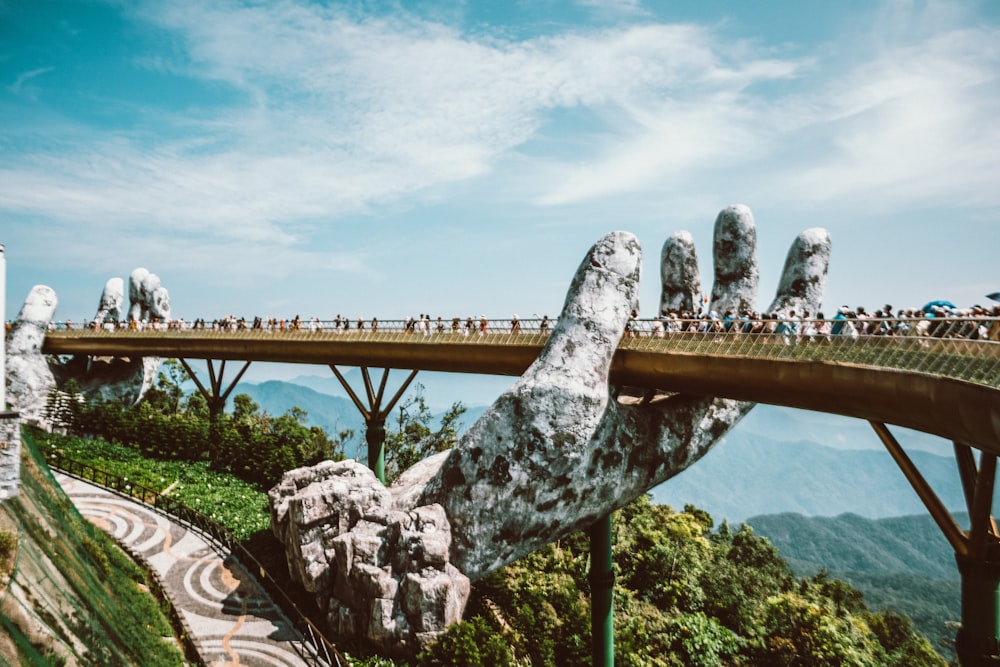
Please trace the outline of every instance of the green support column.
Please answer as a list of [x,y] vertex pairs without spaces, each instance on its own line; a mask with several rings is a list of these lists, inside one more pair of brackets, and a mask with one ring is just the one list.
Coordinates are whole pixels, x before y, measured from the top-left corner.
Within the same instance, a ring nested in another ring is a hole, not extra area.
[[368,447],[368,466],[375,474],[379,481],[385,484],[385,439],[386,435],[385,426],[385,420],[384,416],[372,416],[367,420],[366,439]]
[[993,544],[987,557],[982,559],[965,556],[956,556],[961,576],[962,606],[962,625],[956,637],[956,648],[962,667],[1000,667],[1000,590],[1000,545]]
[[591,596],[592,654],[594,667],[614,667],[613,590],[614,584],[614,576],[612,552],[612,514],[610,513],[595,522],[588,530],[591,552],[591,569],[589,577],[591,588]]

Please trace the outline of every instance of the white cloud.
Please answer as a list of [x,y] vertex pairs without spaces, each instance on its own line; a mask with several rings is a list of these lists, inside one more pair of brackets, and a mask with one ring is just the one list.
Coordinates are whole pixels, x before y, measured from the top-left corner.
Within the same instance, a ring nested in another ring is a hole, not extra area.
[[994,149],[1000,137],[993,121],[1000,109],[998,30],[987,29],[955,31],[937,35],[919,43],[890,47],[830,85],[809,124],[811,133],[828,141],[825,151],[815,154],[813,163],[793,177],[793,190],[808,195],[813,201],[852,198],[891,207],[920,207],[930,204],[1000,206],[1000,195],[990,183],[1000,167],[1000,157]]
[[[171,33],[183,57],[139,56],[135,63],[157,72],[181,74],[239,92],[242,102],[185,109],[183,114],[146,110],[158,132],[105,133],[0,161],[0,208],[103,228],[154,226],[225,240],[246,239],[290,249],[305,247],[315,225],[346,219],[352,224],[379,206],[418,201],[460,182],[482,179],[484,189],[516,180],[493,171],[515,163],[522,172],[509,196],[550,206],[656,192],[695,200],[717,180],[740,176],[774,197],[804,204],[877,195],[884,205],[904,205],[916,199],[958,199],[996,205],[986,180],[997,171],[996,136],[990,134],[997,108],[997,32],[991,29],[918,31],[918,41],[887,45],[843,75],[818,54],[784,59],[765,45],[722,39],[709,28],[690,24],[643,24],[603,30],[583,29],[521,41],[478,35],[404,14],[377,19],[309,3],[178,2],[141,4],[135,16]],[[587,110],[593,122],[585,129],[550,127],[552,111]],[[559,132],[570,133],[577,149],[568,160],[552,137]],[[636,2],[587,3],[639,10]]]
[[47,67],[37,68],[20,74],[11,85],[6,88],[15,95],[26,95],[34,100],[35,92],[31,86],[31,81],[35,78],[54,70],[54,67],[48,66]]

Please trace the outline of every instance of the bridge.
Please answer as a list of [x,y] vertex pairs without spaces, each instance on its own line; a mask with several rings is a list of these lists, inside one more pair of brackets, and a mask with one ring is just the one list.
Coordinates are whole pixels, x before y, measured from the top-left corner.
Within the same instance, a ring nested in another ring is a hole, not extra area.
[[[1000,535],[990,513],[1000,445],[1000,341],[994,339],[1000,320],[966,318],[928,323],[926,319],[894,320],[891,335],[845,335],[786,333],[782,322],[737,323],[728,327],[704,321],[631,320],[611,364],[609,383],[621,390],[620,400],[650,401],[663,392],[725,397],[843,415],[868,420],[954,549],[962,577],[963,623],[958,642],[963,665],[995,664],[1000,652]],[[431,323],[425,330],[398,319],[352,329],[324,322],[289,327],[161,328],[56,328],[48,332],[42,350],[45,354],[120,357],[167,357],[180,359],[214,410],[219,410],[252,361],[329,365],[368,422],[370,466],[382,473],[381,447],[385,419],[419,370],[518,376],[536,359],[549,335],[548,321],[492,321],[483,329],[457,322]],[[960,528],[887,427],[888,423],[951,439],[972,523],[968,531]],[[367,406],[336,367],[355,366],[362,368]],[[411,371],[396,393],[386,401],[385,389],[390,368]],[[209,388],[199,381],[187,362],[199,358],[208,362]],[[223,380],[227,360],[244,364],[227,387]],[[368,368],[384,369],[377,391]]]

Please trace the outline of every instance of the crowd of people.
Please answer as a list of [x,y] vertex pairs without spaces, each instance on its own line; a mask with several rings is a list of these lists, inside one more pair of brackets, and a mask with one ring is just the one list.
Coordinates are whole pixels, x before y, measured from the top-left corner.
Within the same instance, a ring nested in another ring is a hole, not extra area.
[[[905,336],[912,335],[1000,341],[1000,306],[959,309],[944,302],[936,302],[919,309],[901,309],[896,311],[888,304],[871,312],[861,306],[854,308],[842,305],[830,319],[823,313],[791,310],[786,313],[735,312],[728,310],[722,313],[709,309],[665,311],[656,319],[640,319],[638,312],[633,311],[625,329],[625,336],[663,336],[679,332],[763,334],[779,334],[805,340],[836,336]],[[305,320],[297,315],[291,318],[255,317],[251,320],[230,315],[209,321],[199,318],[187,322],[182,318],[168,320],[92,321],[80,326],[106,331],[185,330],[296,332],[321,332],[379,331],[380,323],[377,317],[351,319],[338,314],[333,319],[324,321],[315,316]],[[382,329],[424,335],[448,333],[467,336],[494,333],[548,333],[553,324],[547,316],[536,316],[525,323],[515,314],[508,320],[488,320],[487,315],[445,318],[421,314],[401,320],[386,321]],[[68,320],[62,323],[52,322],[49,329],[74,329],[74,323]]]
[[[791,336],[804,340],[836,336],[906,336],[910,335],[1000,341],[1000,306],[988,308],[978,305],[965,309],[939,304],[931,304],[921,309],[904,309],[894,312],[890,303],[870,313],[863,305],[853,309],[845,305],[840,307],[831,319],[822,312],[788,310],[788,314],[749,312],[737,314],[727,310],[720,316],[716,311],[678,312],[665,312],[648,327],[653,336],[662,336],[674,332],[769,334]],[[633,310],[633,316],[626,328],[626,335],[635,335],[641,330],[637,313]]]

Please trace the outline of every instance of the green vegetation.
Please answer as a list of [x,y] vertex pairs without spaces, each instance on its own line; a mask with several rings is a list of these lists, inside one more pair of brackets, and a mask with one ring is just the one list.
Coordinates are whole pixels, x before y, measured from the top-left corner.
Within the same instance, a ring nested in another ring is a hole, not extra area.
[[13,554],[17,544],[17,535],[13,532],[4,530],[0,530],[0,561],[2,561]]
[[386,467],[386,480],[389,485],[401,473],[420,460],[453,447],[457,443],[460,420],[466,409],[460,403],[456,403],[443,415],[436,431],[432,429],[433,416],[424,399],[422,386],[417,383],[415,394],[400,406],[400,420],[397,430],[388,430],[385,439]]
[[[893,612],[874,613],[866,609],[861,593],[823,573],[798,580],[772,545],[745,525],[733,532],[725,523],[715,532],[709,515],[690,506],[680,513],[642,497],[615,516],[615,588],[616,664],[629,666],[858,665],[918,666],[945,665],[926,639],[915,632],[909,619]],[[590,662],[589,587],[589,545],[582,533],[543,548],[476,583],[465,622],[454,627],[417,659],[419,667],[454,664],[586,665]],[[504,650],[501,656],[485,651]]]
[[269,515],[267,493],[260,486],[245,481],[231,474],[213,469],[208,461],[159,460],[145,456],[134,446],[112,443],[102,439],[89,439],[76,436],[66,436],[33,431],[40,450],[47,456],[59,452],[69,458],[160,493],[167,493],[186,505],[202,512],[227,529],[241,540],[269,528]]
[[34,645],[15,619],[0,614],[0,621],[16,648],[15,664],[28,664],[131,665],[170,667],[184,664],[183,656],[177,648],[171,626],[158,601],[148,593],[152,580],[106,534],[78,513],[48,471],[29,431],[23,433],[20,495],[4,503],[3,512],[9,512],[20,528],[15,566],[8,584],[30,591],[32,597],[47,603],[34,609],[53,636],[57,645]]
[[[758,532],[769,537],[792,564],[798,574],[806,576],[825,569],[862,591],[870,609],[893,610],[907,615],[919,631],[927,636],[946,658],[953,658],[955,630],[961,618],[960,580],[952,549],[929,514],[873,520],[849,514],[833,517],[806,517],[796,514],[779,514],[754,517],[748,520]],[[962,525],[968,525],[968,515],[958,512],[954,517]]]

